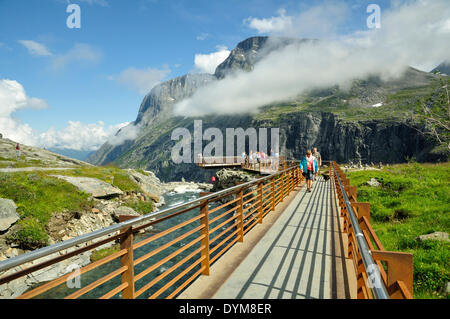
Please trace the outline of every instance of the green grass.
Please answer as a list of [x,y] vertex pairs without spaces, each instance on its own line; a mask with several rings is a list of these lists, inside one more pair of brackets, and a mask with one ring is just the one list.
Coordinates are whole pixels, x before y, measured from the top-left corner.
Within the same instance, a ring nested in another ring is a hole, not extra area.
[[[62,212],[66,210],[77,211],[85,209],[89,210],[93,207],[93,203],[89,195],[67,182],[47,175],[53,174],[96,178],[112,184],[125,192],[142,192],[141,188],[131,180],[126,172],[112,165],[103,167],[79,167],[72,170],[62,171],[45,171],[5,173],[0,173],[0,198],[7,198],[13,200],[18,207],[17,211],[20,217],[16,230],[8,236],[8,240],[18,243],[22,249],[36,249],[47,245],[49,237],[45,227],[48,223],[53,213]],[[125,204],[141,214],[153,211],[153,202],[130,201]]]
[[[450,243],[433,241],[419,242],[416,238],[421,235],[438,231],[450,233],[450,163],[436,164],[422,164],[412,163],[387,167],[380,171],[362,171],[350,172],[346,175],[351,179],[351,184],[358,187],[358,201],[371,203],[371,223],[386,250],[409,252],[414,255],[414,298],[446,298],[440,292],[450,279]],[[371,187],[364,184],[372,178],[376,178],[382,183],[382,187]]]
[[80,167],[76,169],[72,170],[62,171],[58,171],[58,175],[72,176],[77,177],[87,177],[96,178],[105,182],[110,183],[125,192],[129,192],[133,191],[138,192],[142,192],[141,188],[137,184],[132,181],[127,173],[123,170],[115,166],[111,165],[105,166],[90,166]]
[[48,242],[48,236],[44,228],[50,220],[52,214],[66,210],[80,210],[92,207],[92,203],[89,199],[89,195],[80,191],[74,186],[64,181],[48,176],[43,172],[18,172],[16,173],[0,173],[0,197],[13,200],[17,206],[17,211],[20,217],[18,224],[18,230],[11,235],[9,239],[18,242],[21,247],[25,249],[33,249],[45,246]]
[[93,262],[100,260],[110,255],[119,251],[120,249],[120,244],[117,244],[109,247],[96,250],[93,251],[90,257],[90,261]]

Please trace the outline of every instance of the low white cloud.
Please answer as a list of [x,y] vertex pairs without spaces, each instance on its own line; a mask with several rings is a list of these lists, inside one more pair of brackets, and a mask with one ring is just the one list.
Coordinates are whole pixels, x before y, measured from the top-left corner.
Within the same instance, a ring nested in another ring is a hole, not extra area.
[[24,46],[28,51],[31,55],[42,56],[51,56],[52,54],[48,48],[44,45],[35,41],[29,40],[19,40],[18,42]]
[[82,43],[76,43],[73,47],[63,54],[59,54],[55,56],[52,62],[52,68],[55,70],[60,70],[73,63],[92,64],[97,64],[102,60],[103,56],[102,52],[98,49],[93,47],[90,45]]
[[[176,104],[173,111],[178,115],[194,116],[212,113],[221,114],[256,112],[262,106],[289,100],[309,90],[339,85],[343,88],[348,88],[354,79],[363,79],[370,75],[378,75],[384,79],[391,79],[401,76],[408,66],[430,68],[445,60],[450,52],[450,33],[446,28],[450,15],[450,6],[448,0],[425,1],[419,0],[397,6],[390,10],[383,11],[381,29],[367,29],[331,40],[324,40],[290,45],[272,52],[256,64],[252,72],[238,72],[197,90],[191,97]],[[327,6],[313,9],[314,12],[338,12],[333,4],[330,11]],[[337,21],[337,25],[330,24],[326,29],[335,31],[341,22]],[[306,16],[310,17],[316,15],[311,11]],[[322,19],[331,19],[329,15]],[[269,40],[268,45],[273,44]]]
[[107,141],[109,145],[117,146],[122,144],[126,141],[135,139],[139,134],[140,128],[139,126],[136,126],[132,123],[126,123],[126,125],[121,126],[120,130],[117,131],[117,133],[109,137]]
[[259,34],[265,34],[286,36],[293,37],[321,38],[325,37],[329,38],[334,36],[337,32],[339,27],[343,25],[348,17],[350,10],[347,4],[343,3],[330,3],[323,5],[314,6],[304,11],[290,15],[286,15],[286,9],[279,9],[276,16],[261,19],[252,17],[247,18],[243,21],[249,28],[257,30]]
[[133,90],[137,91],[141,94],[147,94],[154,86],[158,84],[163,80],[167,78],[171,71],[166,65],[161,69],[151,68],[143,69],[139,69],[132,67],[126,69],[116,76],[109,76],[108,79],[110,80],[114,80],[118,83],[126,86]]
[[48,130],[38,135],[38,145],[42,147],[64,148],[87,151],[96,150],[102,145],[121,128],[129,124],[129,122],[106,126],[104,122],[100,121],[96,123],[86,124],[76,121],[68,121],[68,124],[65,128],[57,130],[52,127]]
[[[45,100],[32,97],[28,97],[23,86],[17,81],[5,79],[0,79],[0,132],[4,137],[20,143],[33,146],[51,148],[51,147],[90,151],[96,150],[121,129],[131,123],[128,122],[112,125],[106,125],[101,121],[90,124],[85,124],[78,121],[68,121],[67,126],[61,129],[56,129],[52,127],[43,133],[33,129],[28,123],[23,123],[13,115],[15,112],[22,109],[32,108],[37,110],[49,107]],[[117,145],[129,138],[131,138],[137,134],[137,130],[133,132],[127,128],[126,134],[119,134],[117,139],[114,140]]]
[[217,66],[223,62],[229,55],[231,51],[227,49],[227,47],[222,46],[218,46],[217,49],[218,51],[208,54],[196,54],[194,60],[195,68],[199,71],[203,73],[208,73],[213,74]]
[[22,143],[35,144],[37,141],[32,128],[27,124],[22,123],[13,117],[13,113],[19,110],[28,108],[41,109],[48,107],[48,104],[43,99],[28,97],[23,86],[19,83],[17,81],[5,79],[0,79],[0,132],[3,136]]
[[262,18],[262,19],[250,17],[244,20],[244,23],[247,24],[251,28],[257,30],[259,34],[266,33],[274,33],[283,32],[288,29],[292,28],[292,16],[286,16],[286,9],[278,9],[278,16],[273,16],[269,18]]

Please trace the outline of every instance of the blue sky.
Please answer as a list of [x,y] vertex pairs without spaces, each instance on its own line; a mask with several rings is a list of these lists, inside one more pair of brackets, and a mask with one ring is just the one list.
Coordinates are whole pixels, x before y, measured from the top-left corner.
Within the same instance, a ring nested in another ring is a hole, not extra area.
[[[233,49],[237,43],[250,36],[268,34],[249,25],[252,18],[261,19],[300,13],[318,5],[334,3],[339,1],[321,1],[221,0],[77,0],[0,0],[0,79],[16,81],[22,86],[28,99],[36,98],[35,104],[18,106],[5,115],[18,126],[25,125],[36,135],[46,132],[48,136],[67,127],[69,121],[77,122],[80,130],[86,125],[95,126],[100,120],[104,131],[109,134],[116,129],[115,125],[135,120],[143,95],[156,83],[188,73],[201,71],[194,58],[196,54],[210,54]],[[338,35],[366,29],[367,5],[376,2],[383,10],[391,6],[389,1],[340,1],[349,10],[344,22],[335,31]],[[81,11],[81,29],[69,29],[65,23],[69,14],[65,11],[69,3],[79,4]],[[332,12],[324,13],[324,20],[334,21],[341,19]],[[38,141],[10,133],[24,142],[33,143]],[[306,37],[317,34],[301,34]],[[71,138],[65,137],[68,144]],[[51,127],[55,131],[47,132]]]

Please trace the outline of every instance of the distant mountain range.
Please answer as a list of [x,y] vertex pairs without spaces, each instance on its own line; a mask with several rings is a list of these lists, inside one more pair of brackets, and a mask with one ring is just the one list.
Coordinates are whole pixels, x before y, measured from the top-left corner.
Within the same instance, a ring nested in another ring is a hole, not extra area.
[[86,161],[91,155],[95,153],[95,151],[83,151],[71,149],[63,148],[64,149],[56,148],[48,148],[48,150],[54,153],[60,154],[65,156],[83,161]]
[[[413,157],[420,161],[446,160],[449,156],[435,151],[436,141],[427,139],[420,133],[421,127],[415,127],[406,121],[417,104],[418,99],[431,94],[440,76],[410,68],[398,79],[385,82],[374,76],[355,81],[350,90],[343,91],[336,87],[310,92],[299,96],[294,100],[267,106],[261,109],[258,114],[232,115],[211,115],[195,118],[203,120],[203,128],[216,127],[224,132],[227,127],[237,128],[280,127],[280,152],[291,158],[300,158],[306,149],[316,146],[321,151],[323,158],[340,162],[357,161],[368,162],[399,163]],[[176,103],[190,96],[198,89],[211,83],[222,79],[237,70],[252,71],[255,64],[271,51],[264,47],[269,37],[251,37],[239,43],[226,60],[216,68],[215,74],[188,74],[162,83],[153,88],[143,99],[135,122],[129,125],[140,127],[140,133],[137,138],[116,146],[106,143],[87,160],[91,163],[98,164],[114,163],[122,167],[141,168],[151,170],[163,181],[186,179],[199,181],[209,179],[215,171],[205,171],[192,164],[174,164],[171,159],[171,150],[175,143],[171,138],[171,132],[178,127],[184,127],[193,132],[193,118],[174,116],[173,108]],[[317,41],[315,40],[283,39],[277,43],[281,46],[294,42]],[[277,50],[271,45],[270,50]]]

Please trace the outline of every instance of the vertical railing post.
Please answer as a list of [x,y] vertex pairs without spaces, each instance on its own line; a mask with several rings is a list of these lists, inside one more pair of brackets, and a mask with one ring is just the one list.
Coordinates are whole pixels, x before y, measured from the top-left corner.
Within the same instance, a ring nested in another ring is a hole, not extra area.
[[281,191],[280,202],[283,202],[285,195],[284,196],[285,192],[285,172],[283,172],[280,176],[281,181],[280,185]]
[[238,194],[238,199],[239,197],[238,204],[238,217],[237,215],[238,222],[238,226],[237,224],[238,230],[238,242],[243,242],[244,236],[244,232],[243,213],[243,189],[241,188]]
[[203,237],[201,241],[203,248],[201,251],[201,255],[203,259],[201,263],[203,269],[202,274],[205,275],[210,275],[210,271],[209,236],[209,213],[208,209],[209,203],[208,199],[200,202],[200,214],[203,215],[200,219],[200,222],[202,226],[201,233]]
[[275,179],[273,176],[271,179],[271,210],[274,211],[275,209]]
[[121,275],[121,279],[122,283],[126,283],[129,285],[122,291],[122,299],[135,299],[134,272],[133,246],[133,231],[131,226],[121,231],[124,235],[120,240],[120,250],[126,249],[127,253],[120,257],[120,262],[122,267],[127,267],[127,270]]
[[259,223],[261,224],[263,220],[263,215],[262,217],[263,211],[263,190],[262,186],[263,186],[262,182],[259,182],[258,185],[258,222]]

